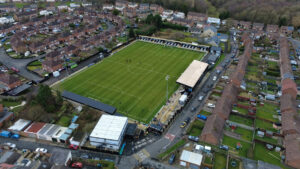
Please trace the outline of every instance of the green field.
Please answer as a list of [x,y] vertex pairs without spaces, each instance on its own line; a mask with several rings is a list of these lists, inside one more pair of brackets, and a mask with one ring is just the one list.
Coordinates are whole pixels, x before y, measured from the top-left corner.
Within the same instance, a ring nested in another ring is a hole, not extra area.
[[117,112],[139,121],[147,123],[151,120],[159,109],[165,104],[166,96],[166,89],[167,83],[165,79],[168,74],[170,77],[168,81],[169,98],[179,86],[176,82],[177,79],[193,60],[200,60],[203,56],[205,54],[189,50],[175,48],[144,42],[137,41],[116,53],[112,56],[105,59],[101,62],[65,80],[61,83],[53,87],[61,90],[65,90],[100,101],[113,106],[117,108]]

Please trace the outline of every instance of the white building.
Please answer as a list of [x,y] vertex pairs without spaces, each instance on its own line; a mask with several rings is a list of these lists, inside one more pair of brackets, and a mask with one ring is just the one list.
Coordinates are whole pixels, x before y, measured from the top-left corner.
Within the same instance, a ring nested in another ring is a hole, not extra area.
[[79,8],[80,6],[80,4],[72,3],[70,3],[70,7],[73,8]]
[[184,149],[180,157],[180,165],[185,167],[186,168],[200,169],[201,164],[203,156],[202,154],[192,152],[185,150]]
[[133,2],[130,2],[128,5],[129,8],[138,8],[138,4]]
[[1,17],[0,20],[0,24],[2,24],[13,23],[14,21],[14,20],[11,16],[10,18],[6,17]]
[[31,121],[23,119],[20,119],[16,121],[13,125],[8,128],[8,130],[14,133],[20,133],[18,132],[22,131],[31,124]]
[[185,18],[185,14],[182,12],[175,12],[174,15],[174,17],[179,18],[185,19],[183,18]]
[[114,5],[110,4],[104,4],[103,6],[103,10],[113,10],[114,9]]
[[118,151],[122,143],[128,122],[128,118],[126,117],[107,115],[102,115],[95,127],[90,135],[90,144],[94,146],[100,147],[112,150],[114,151]]
[[221,20],[219,18],[209,17],[207,19],[207,23],[211,24],[215,24],[220,25],[221,24]]
[[54,13],[52,11],[42,10],[39,12],[40,15],[45,16],[52,15]]

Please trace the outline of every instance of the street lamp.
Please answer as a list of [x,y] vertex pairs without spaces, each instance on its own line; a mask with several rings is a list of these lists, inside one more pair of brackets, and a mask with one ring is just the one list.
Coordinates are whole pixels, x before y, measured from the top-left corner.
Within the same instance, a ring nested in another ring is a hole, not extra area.
[[168,84],[169,76],[168,74],[165,78],[167,82],[166,96],[166,103],[167,105],[168,97]]

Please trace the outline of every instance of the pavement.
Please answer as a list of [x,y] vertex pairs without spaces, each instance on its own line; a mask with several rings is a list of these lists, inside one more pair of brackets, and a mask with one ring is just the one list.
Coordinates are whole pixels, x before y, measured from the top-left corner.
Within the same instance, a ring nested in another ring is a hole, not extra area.
[[30,80],[37,81],[38,81],[42,80],[43,79],[39,76],[27,70],[27,65],[31,62],[33,61],[41,58],[45,56],[43,55],[41,55],[37,57],[22,59],[15,59],[8,56],[4,48],[0,48],[0,62],[4,65],[9,68],[14,67],[18,69],[19,70],[18,74]]

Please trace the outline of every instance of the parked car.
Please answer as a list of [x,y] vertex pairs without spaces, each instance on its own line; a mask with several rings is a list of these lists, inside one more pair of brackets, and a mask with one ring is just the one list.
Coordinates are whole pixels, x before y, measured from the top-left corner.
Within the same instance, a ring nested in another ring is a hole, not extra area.
[[84,165],[80,162],[76,162],[72,163],[71,167],[74,168],[82,168],[83,166]]
[[216,81],[217,79],[217,77],[215,75],[213,78],[213,81]]
[[70,144],[69,147],[71,149],[76,150],[80,147],[78,145]]
[[36,148],[35,152],[43,153],[47,153],[48,152],[47,149],[43,148]]
[[209,103],[206,105],[210,108],[215,108],[215,104]]
[[89,159],[89,155],[87,154],[82,154],[80,157],[80,158],[85,159]]
[[196,107],[192,107],[191,110],[191,112],[194,112],[196,109]]
[[199,137],[195,136],[193,136],[190,135],[189,134],[188,139],[192,141],[197,142],[199,141]]
[[169,159],[168,163],[171,165],[174,163],[176,155],[175,154],[174,152],[173,155],[172,153]]
[[198,113],[197,118],[198,118],[205,121],[206,119],[207,121],[207,117],[203,115],[199,114]]
[[218,148],[228,151],[229,149],[230,148],[226,145],[220,145],[220,147]]
[[4,143],[3,145],[8,147],[10,149],[15,149],[16,148],[16,144],[8,142]]
[[201,96],[203,95],[199,96],[198,101],[202,101],[203,100],[203,96]]
[[186,127],[186,126],[190,121],[190,117],[188,117],[182,122],[180,127],[182,128]]

